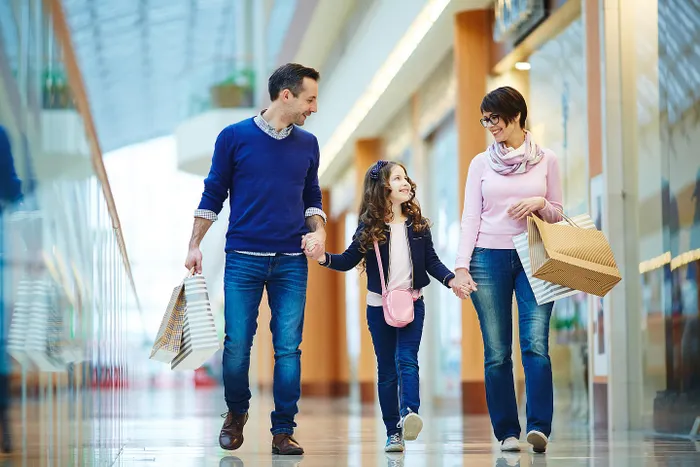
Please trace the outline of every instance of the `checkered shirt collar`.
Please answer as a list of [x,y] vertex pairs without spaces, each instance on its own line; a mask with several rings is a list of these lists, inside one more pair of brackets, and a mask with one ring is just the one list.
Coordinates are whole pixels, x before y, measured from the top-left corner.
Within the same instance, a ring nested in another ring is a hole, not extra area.
[[275,128],[268,123],[263,117],[264,112],[268,109],[263,109],[259,114],[254,117],[254,121],[259,128],[267,134],[272,137],[279,140],[286,138],[290,134],[294,127],[294,125],[292,124],[278,132]]

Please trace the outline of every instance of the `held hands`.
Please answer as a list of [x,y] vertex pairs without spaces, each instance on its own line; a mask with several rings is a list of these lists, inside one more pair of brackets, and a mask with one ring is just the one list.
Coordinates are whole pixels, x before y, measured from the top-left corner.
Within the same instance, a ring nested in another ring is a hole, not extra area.
[[546,205],[546,201],[544,197],[533,197],[529,198],[526,198],[511,206],[508,210],[509,217],[514,220],[522,220],[534,213],[543,209]]
[[476,284],[467,270],[461,268],[456,271],[455,276],[448,284],[452,289],[453,293],[460,299],[466,299],[472,292],[477,291],[477,284]]
[[452,290],[455,295],[456,296],[461,299],[466,299],[469,295],[470,292],[466,285],[459,284],[455,278],[452,278],[448,283],[448,285]]
[[302,237],[301,246],[306,256],[312,259],[320,262],[325,259],[325,248],[326,234],[324,229],[320,229],[316,231],[307,234]]

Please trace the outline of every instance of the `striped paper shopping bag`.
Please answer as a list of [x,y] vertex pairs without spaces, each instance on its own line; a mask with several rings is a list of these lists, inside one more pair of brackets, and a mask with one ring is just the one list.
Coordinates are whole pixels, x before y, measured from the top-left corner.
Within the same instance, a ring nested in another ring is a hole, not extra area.
[[31,367],[32,361],[29,356],[29,352],[27,348],[27,340],[32,312],[31,300],[32,298],[34,281],[26,279],[19,280],[17,288],[14,309],[8,334],[7,352],[23,367]]
[[171,370],[194,370],[200,367],[219,350],[221,346],[218,336],[207,289],[205,278],[201,275],[195,275],[184,280],[185,311],[181,346],[179,352],[171,363]]
[[30,359],[40,372],[61,372],[66,371],[67,367],[66,363],[63,359],[63,346],[65,345],[64,324],[63,314],[56,301],[55,285],[51,280],[46,279],[33,282],[32,297],[30,302],[31,313],[28,323],[25,348]]
[[184,281],[174,288],[163,318],[150,355],[150,359],[166,363],[171,363],[180,350],[182,338],[185,308],[184,287]]
[[[528,233],[527,231],[513,237],[513,242],[538,304],[540,305],[571,296],[581,292],[577,290],[540,279],[533,276],[530,259],[528,240]],[[589,214],[578,215],[570,219],[579,227],[583,229],[597,229]],[[563,221],[558,224],[566,224],[568,221]]]
[[528,239],[531,269],[534,277],[597,296],[602,297],[611,291],[622,279],[611,247],[603,232],[593,229],[582,228],[575,222],[564,216],[565,222],[551,224],[531,215],[528,219]]

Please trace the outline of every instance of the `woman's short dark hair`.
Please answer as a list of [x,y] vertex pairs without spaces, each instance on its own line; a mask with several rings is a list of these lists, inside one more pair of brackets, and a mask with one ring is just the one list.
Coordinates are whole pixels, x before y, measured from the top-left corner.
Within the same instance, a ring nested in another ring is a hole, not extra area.
[[511,124],[520,114],[519,123],[521,128],[525,128],[525,124],[527,117],[527,106],[524,98],[521,93],[511,87],[501,87],[490,92],[483,98],[480,109],[482,114],[485,112],[497,113],[507,124]]
[[296,63],[288,63],[277,68],[270,77],[268,81],[268,88],[271,101],[276,100],[279,96],[280,92],[285,89],[289,89],[294,97],[298,97],[303,89],[303,78],[309,78],[315,81],[319,81],[320,77],[320,73],[316,70]]

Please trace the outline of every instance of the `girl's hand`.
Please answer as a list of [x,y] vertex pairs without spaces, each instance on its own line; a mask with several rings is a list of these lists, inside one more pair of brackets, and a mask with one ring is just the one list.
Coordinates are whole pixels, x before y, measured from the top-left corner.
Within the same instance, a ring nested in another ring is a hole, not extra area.
[[455,277],[448,284],[452,289],[456,296],[461,299],[465,299],[473,292],[477,290],[477,284],[473,280],[467,269],[457,269]]
[[470,289],[465,285],[461,285],[457,283],[456,279],[453,279],[448,282],[448,286],[450,286],[453,292],[458,298],[462,299],[466,299],[470,293]]
[[526,198],[511,206],[508,210],[509,217],[515,220],[522,220],[526,218],[530,215],[543,209],[546,205],[546,199],[543,197],[532,197],[530,198]]

